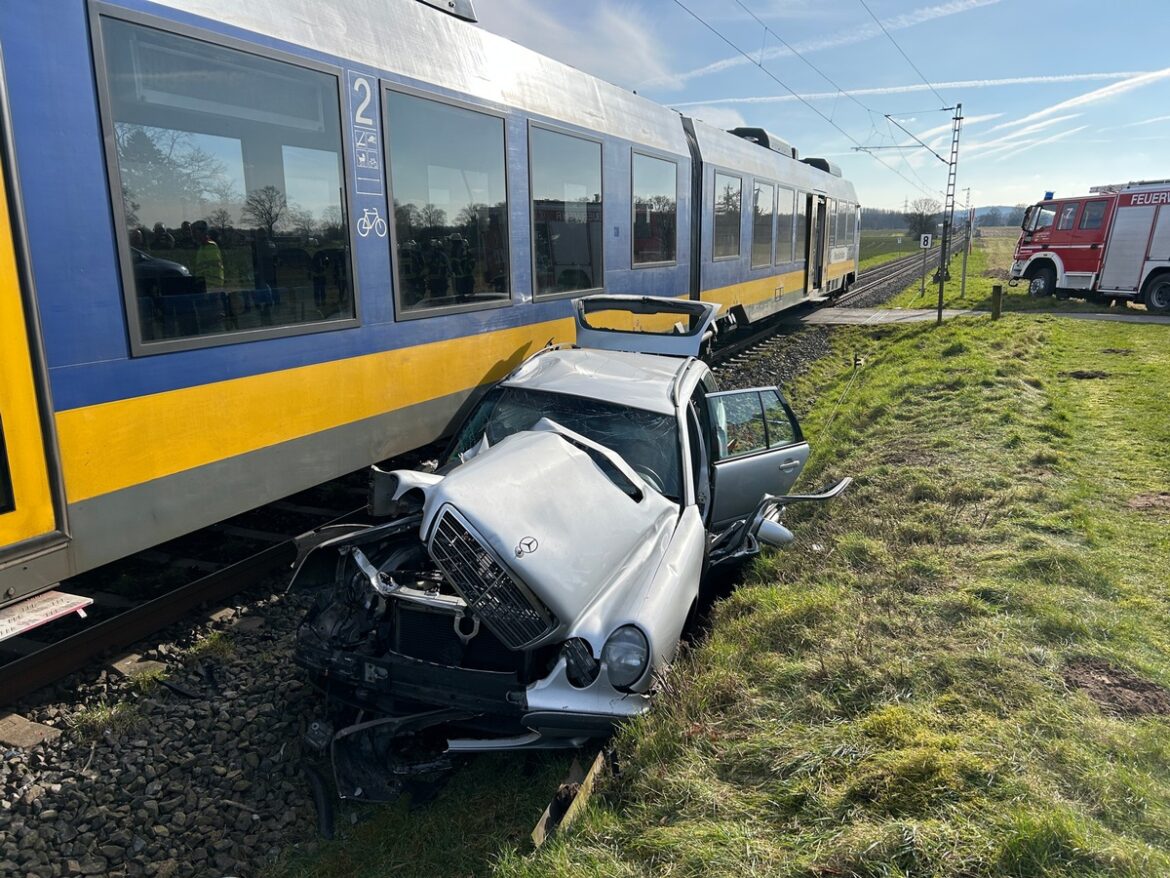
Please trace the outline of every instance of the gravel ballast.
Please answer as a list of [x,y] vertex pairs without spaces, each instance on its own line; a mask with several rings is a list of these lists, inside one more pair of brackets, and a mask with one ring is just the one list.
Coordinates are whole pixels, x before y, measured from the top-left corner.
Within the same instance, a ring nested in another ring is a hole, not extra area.
[[[15,709],[29,719],[64,730],[62,737],[29,750],[4,751],[0,775],[0,875],[47,877],[80,875],[187,876],[252,875],[283,851],[316,835],[315,811],[301,771],[301,729],[318,702],[291,661],[292,636],[303,610],[299,602],[278,594],[253,599],[205,624],[142,649],[143,658],[166,664],[165,678],[184,687],[186,696],[150,678],[128,679],[110,669],[78,675]],[[104,707],[121,705],[113,714]]]

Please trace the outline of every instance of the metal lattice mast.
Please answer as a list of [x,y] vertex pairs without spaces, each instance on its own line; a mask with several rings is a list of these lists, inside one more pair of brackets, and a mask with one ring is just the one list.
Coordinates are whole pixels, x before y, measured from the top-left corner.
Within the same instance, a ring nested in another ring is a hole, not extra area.
[[938,323],[942,324],[944,291],[947,274],[948,249],[954,214],[959,146],[962,121],[962,106],[959,102],[954,109],[952,142],[948,165],[948,175],[943,212],[943,230],[938,277],[939,281],[938,300]]

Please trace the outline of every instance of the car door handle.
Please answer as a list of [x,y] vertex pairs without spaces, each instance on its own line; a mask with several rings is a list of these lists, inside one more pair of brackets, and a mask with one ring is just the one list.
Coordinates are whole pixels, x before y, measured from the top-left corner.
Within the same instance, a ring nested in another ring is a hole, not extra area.
[[790,470],[800,465],[800,461],[796,459],[788,459],[779,465],[779,469],[783,471]]

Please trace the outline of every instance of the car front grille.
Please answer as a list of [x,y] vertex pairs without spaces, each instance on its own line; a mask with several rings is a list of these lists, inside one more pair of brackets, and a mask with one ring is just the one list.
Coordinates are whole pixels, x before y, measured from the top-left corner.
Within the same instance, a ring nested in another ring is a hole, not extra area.
[[429,544],[430,554],[446,578],[468,604],[473,613],[510,649],[521,649],[553,631],[557,623],[550,611],[518,582],[474,533],[470,526],[449,507],[441,510]]

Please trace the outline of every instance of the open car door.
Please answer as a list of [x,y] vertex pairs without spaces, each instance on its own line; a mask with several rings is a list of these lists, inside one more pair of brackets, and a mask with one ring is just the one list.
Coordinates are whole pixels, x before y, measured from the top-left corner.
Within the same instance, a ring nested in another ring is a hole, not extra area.
[[715,529],[753,514],[764,494],[783,495],[788,493],[807,460],[809,447],[793,414],[776,388],[757,388],[707,394],[712,434],[710,444],[713,466],[713,501],[711,525]]
[[714,323],[721,305],[691,300],[629,295],[593,295],[575,300],[576,342],[578,347],[641,353],[699,357],[715,333]]

